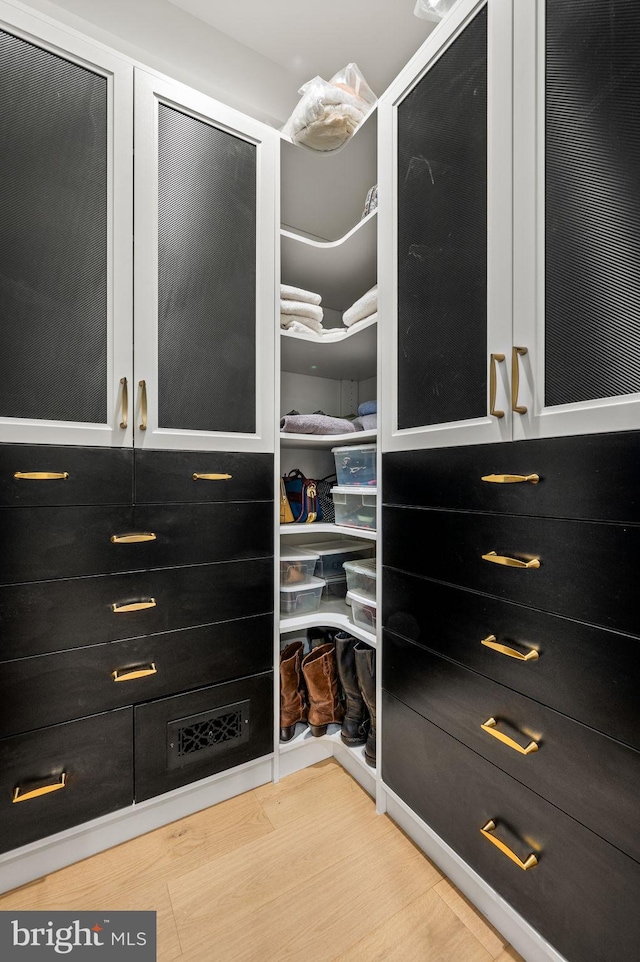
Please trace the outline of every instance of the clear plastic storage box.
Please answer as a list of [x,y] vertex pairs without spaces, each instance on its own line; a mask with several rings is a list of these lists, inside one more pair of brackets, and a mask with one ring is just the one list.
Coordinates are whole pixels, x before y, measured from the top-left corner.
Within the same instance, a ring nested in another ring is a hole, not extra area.
[[308,583],[313,576],[318,558],[318,554],[295,547],[288,547],[280,551],[280,585],[296,585]]
[[351,603],[351,620],[357,626],[373,633],[376,631],[376,601],[358,592],[348,591],[347,598]]
[[344,562],[355,560],[363,560],[372,556],[375,552],[375,545],[349,538],[345,539],[306,544],[302,546],[304,550],[318,555],[315,571],[315,576],[327,580],[340,580],[346,578],[343,566]]
[[354,591],[375,601],[376,597],[376,558],[372,558],[359,561],[348,561],[344,563],[344,568],[346,573],[347,591]]
[[332,449],[335,461],[337,480],[338,485],[350,486],[375,485],[377,481],[376,460],[376,444],[337,447]]
[[282,615],[295,616],[317,611],[320,606],[323,589],[325,585],[325,580],[313,577],[308,583],[295,585],[280,585],[280,611]]
[[365,486],[336,486],[331,489],[335,510],[335,523],[339,525],[362,528],[372,530],[376,530],[376,508],[377,494],[376,490]]

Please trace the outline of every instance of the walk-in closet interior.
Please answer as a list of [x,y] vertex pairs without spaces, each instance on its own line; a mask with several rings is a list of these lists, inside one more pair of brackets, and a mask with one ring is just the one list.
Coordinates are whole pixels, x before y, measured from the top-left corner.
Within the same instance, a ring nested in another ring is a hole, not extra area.
[[229,4],[223,0],[0,0],[0,319],[0,517],[0,892],[7,890],[333,756],[528,962],[636,962],[640,943],[638,805],[640,794],[640,629],[635,601],[640,534],[640,7],[636,0],[388,0]]

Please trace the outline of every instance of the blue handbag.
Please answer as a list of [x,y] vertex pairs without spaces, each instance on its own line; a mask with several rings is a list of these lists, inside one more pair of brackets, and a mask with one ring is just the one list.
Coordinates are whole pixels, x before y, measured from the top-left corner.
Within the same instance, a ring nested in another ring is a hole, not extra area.
[[316,481],[309,479],[298,469],[294,469],[283,477],[287,497],[293,516],[293,523],[310,523],[322,520],[322,509],[319,501]]

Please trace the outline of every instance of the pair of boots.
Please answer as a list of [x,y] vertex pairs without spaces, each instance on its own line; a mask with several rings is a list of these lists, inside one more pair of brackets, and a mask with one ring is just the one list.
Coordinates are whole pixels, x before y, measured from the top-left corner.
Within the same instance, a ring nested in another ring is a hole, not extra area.
[[[296,722],[308,722],[312,735],[320,736],[326,733],[328,725],[333,723],[342,724],[341,737],[345,744],[352,746],[365,743],[365,760],[374,767],[376,763],[375,686],[375,651],[344,632],[335,635],[335,643],[319,645],[303,658],[303,642],[293,642],[282,651],[280,659],[280,741],[289,741],[294,735]],[[340,697],[338,674],[345,694],[346,712]]]

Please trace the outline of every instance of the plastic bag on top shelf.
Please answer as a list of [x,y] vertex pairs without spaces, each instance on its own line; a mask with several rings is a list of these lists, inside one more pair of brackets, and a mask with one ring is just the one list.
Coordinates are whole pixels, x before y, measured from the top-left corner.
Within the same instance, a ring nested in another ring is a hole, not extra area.
[[293,141],[319,151],[332,151],[343,145],[353,134],[377,99],[356,64],[350,63],[327,82],[318,76],[303,85],[298,91],[301,99],[281,132]]
[[417,0],[413,15],[426,20],[438,22],[448,14],[458,0]]

